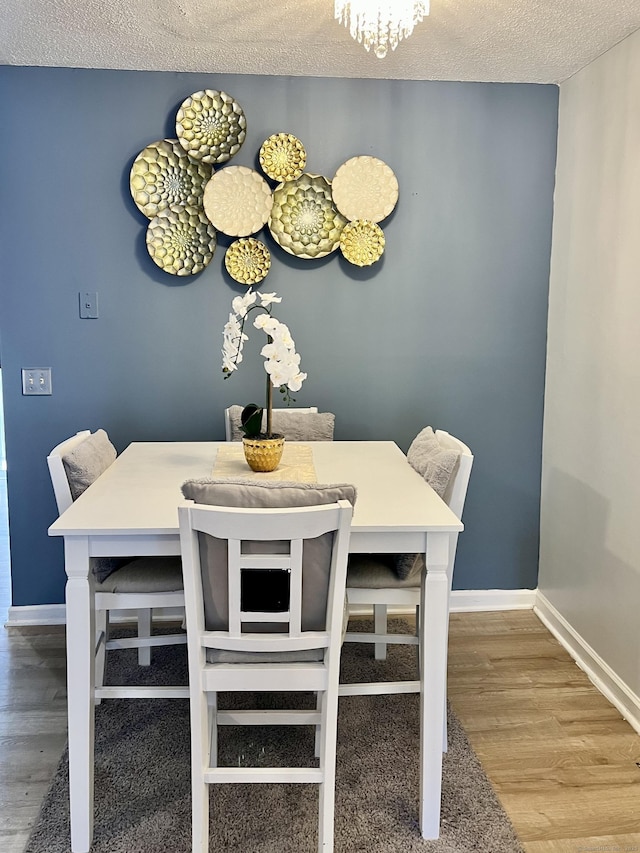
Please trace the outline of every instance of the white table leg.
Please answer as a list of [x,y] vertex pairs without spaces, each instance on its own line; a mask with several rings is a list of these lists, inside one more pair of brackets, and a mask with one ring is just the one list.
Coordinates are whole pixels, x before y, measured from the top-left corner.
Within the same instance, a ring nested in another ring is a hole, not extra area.
[[422,679],[420,708],[421,712],[420,787],[420,824],[422,836],[426,839],[435,839],[439,838],[442,782],[442,734],[443,730],[447,656],[447,636],[449,583],[447,572],[449,545],[449,535],[445,533],[429,533],[427,537],[426,562],[428,569],[422,580],[421,601],[423,631],[420,638],[421,668]]
[[66,626],[69,758],[71,833],[71,853],[89,853],[93,835],[94,750],[95,607],[93,579],[89,577],[89,551],[87,538],[77,537],[65,537],[65,568],[68,578],[66,586]]

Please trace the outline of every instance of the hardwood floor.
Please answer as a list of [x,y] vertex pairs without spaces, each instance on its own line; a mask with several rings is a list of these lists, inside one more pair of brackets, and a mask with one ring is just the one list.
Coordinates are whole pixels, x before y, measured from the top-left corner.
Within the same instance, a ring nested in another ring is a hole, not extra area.
[[[66,742],[66,702],[64,628],[35,628],[7,629],[0,627],[0,852],[5,853],[22,853],[40,805]],[[4,626],[10,601],[8,542],[6,518],[6,473],[0,470],[0,624]]]
[[449,697],[500,799],[528,853],[570,853],[640,851],[640,737],[593,685],[531,611],[451,615]]
[[[449,696],[479,756],[528,853],[570,853],[640,851],[640,738],[592,685],[531,611],[451,615]],[[4,853],[22,853],[41,800],[66,741],[64,628],[0,629],[0,849]],[[0,581],[0,615],[7,603],[6,588]]]

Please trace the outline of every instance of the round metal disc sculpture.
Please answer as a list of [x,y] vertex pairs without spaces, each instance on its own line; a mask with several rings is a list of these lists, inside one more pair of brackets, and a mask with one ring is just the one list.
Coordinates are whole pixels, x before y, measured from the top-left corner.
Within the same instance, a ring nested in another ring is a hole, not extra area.
[[259,155],[260,166],[267,176],[276,181],[283,182],[296,179],[303,174],[306,163],[306,151],[301,141],[291,134],[283,133],[278,133],[269,137],[260,148]]
[[267,222],[271,211],[273,200],[271,189],[267,182],[254,170],[244,166],[230,166],[216,171],[206,186],[204,193],[204,209],[208,218],[217,229],[225,234],[232,236],[244,237],[259,231]]
[[149,218],[153,218],[161,211],[173,205],[189,205],[201,207],[205,185],[211,176],[211,167],[203,163],[196,162],[189,157],[177,140],[165,139],[149,144],[135,159],[130,174],[130,190],[134,201],[141,212]]
[[286,251],[298,257],[310,259],[322,258],[338,248],[342,230],[346,224],[346,219],[338,212],[333,201],[330,182],[325,177],[303,173],[298,179],[280,184],[274,191],[273,205],[269,222],[269,229],[276,242]]
[[225,162],[238,152],[246,136],[246,120],[242,108],[225,92],[208,89],[191,94],[181,105],[176,116],[176,133],[180,143],[191,158],[210,164],[219,164]]
[[384,252],[385,240],[384,234],[380,226],[373,222],[366,220],[357,220],[347,223],[342,232],[340,240],[340,249],[346,260],[357,266],[368,266],[378,261]]
[[192,275],[201,272],[212,259],[216,246],[217,239],[214,227],[208,220],[203,211],[190,206],[176,206],[162,211],[149,222],[146,238],[147,248],[152,259],[165,272],[180,276]]
[[233,242],[226,251],[225,258],[225,266],[230,276],[239,283],[251,286],[263,280],[268,273],[271,265],[271,255],[265,244],[254,238],[243,238]]
[[398,199],[398,182],[392,170],[380,159],[369,156],[358,156],[346,161],[337,171],[332,184],[333,196],[338,210],[350,221],[360,219],[379,222],[388,216],[394,209]]

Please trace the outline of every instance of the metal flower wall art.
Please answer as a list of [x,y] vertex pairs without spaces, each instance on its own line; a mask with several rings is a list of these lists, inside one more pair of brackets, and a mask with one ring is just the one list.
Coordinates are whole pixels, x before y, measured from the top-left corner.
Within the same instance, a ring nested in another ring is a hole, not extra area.
[[398,202],[398,181],[389,166],[377,157],[361,155],[346,160],[332,179],[306,171],[307,152],[302,142],[291,133],[280,132],[265,138],[256,157],[264,176],[248,166],[226,164],[239,152],[246,138],[247,121],[240,105],[226,92],[206,89],[187,96],[176,113],[176,138],[153,141],[135,157],[130,174],[130,192],[137,207],[148,219],[146,242],[151,259],[166,273],[181,276],[198,274],[209,264],[217,246],[217,232],[236,239],[226,249],[225,266],[230,277],[250,287],[263,279],[271,268],[271,254],[266,244],[252,236],[266,228],[277,248],[301,259],[317,260],[339,250],[346,261],[360,267],[376,264],[385,250],[385,237],[379,223],[390,215]]

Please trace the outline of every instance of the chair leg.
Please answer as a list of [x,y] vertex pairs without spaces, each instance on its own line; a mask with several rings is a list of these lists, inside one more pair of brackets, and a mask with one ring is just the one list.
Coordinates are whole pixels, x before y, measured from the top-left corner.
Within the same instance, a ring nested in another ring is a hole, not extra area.
[[203,780],[203,768],[207,766],[207,758],[210,752],[209,725],[209,711],[207,697],[202,691],[196,700],[190,699],[191,747],[192,803],[192,853],[208,853],[209,847],[209,785]]
[[[322,744],[321,740],[322,736],[322,724],[315,726],[315,749],[314,754],[316,758],[320,758]],[[322,707],[323,695],[321,691],[316,694],[316,710],[321,713],[322,711]]]
[[[138,632],[139,639],[146,638],[150,638],[151,634],[152,612],[150,608],[137,610]],[[151,648],[147,646],[138,649],[138,664],[141,666],[149,666],[151,662]]]
[[448,740],[447,717],[447,712],[446,689],[446,683],[445,685],[445,703],[443,719],[443,739],[442,752],[445,753],[448,751]]
[[319,787],[319,814],[318,847],[319,853],[333,853],[334,847],[334,823],[337,727],[338,694],[337,689],[330,689],[321,693],[322,723],[320,766],[323,773],[322,781]]
[[[102,687],[104,683],[104,677],[106,658],[106,643],[108,635],[109,615],[107,610],[96,610],[95,615],[96,634],[98,638],[102,633],[102,642],[99,643],[96,654],[95,671],[95,687]],[[97,705],[101,704],[101,699],[96,698],[95,703]]]
[[[445,669],[444,699],[443,731],[443,753],[448,752],[448,740],[447,717],[447,673]],[[448,650],[449,619],[447,621],[446,637],[447,647]]]
[[[377,635],[383,635],[387,633],[387,608],[385,604],[374,604],[374,633]],[[375,660],[385,660],[387,656],[387,643],[375,643],[374,648]]]
[[217,692],[207,693],[208,717],[209,755],[209,766],[213,768],[217,766],[218,735],[217,714]]

